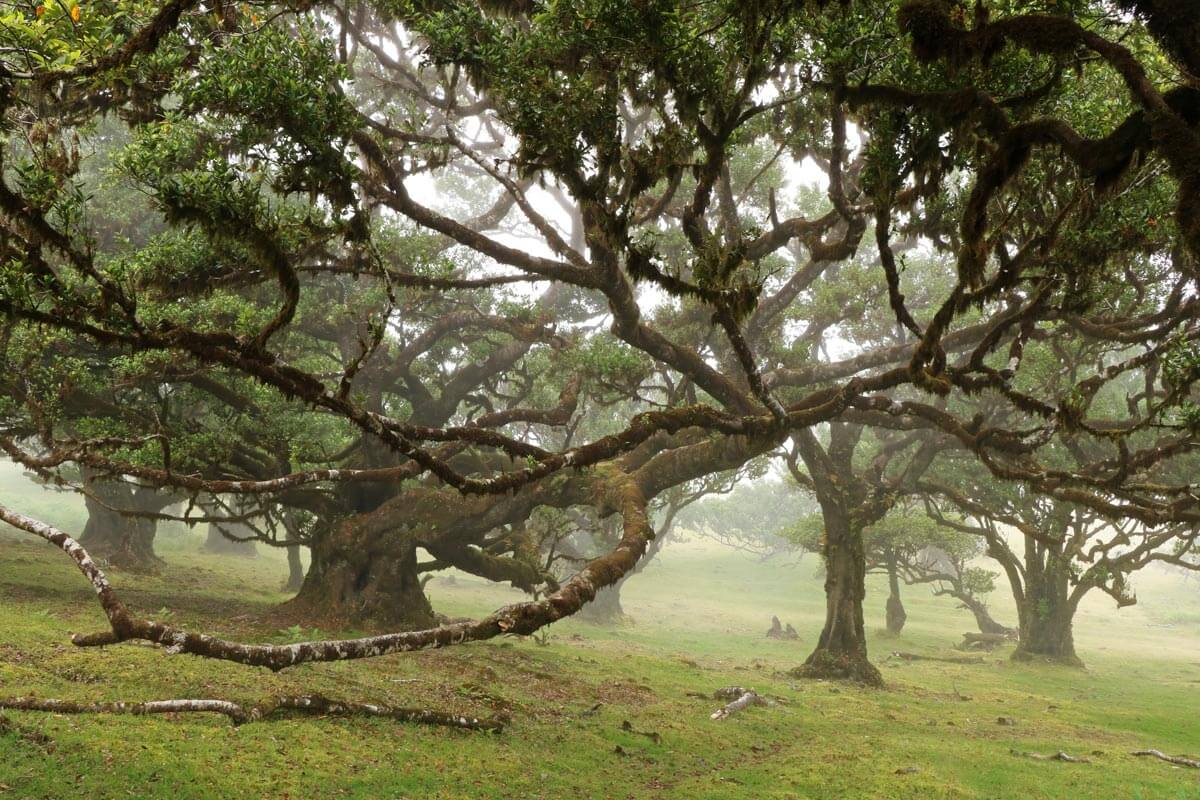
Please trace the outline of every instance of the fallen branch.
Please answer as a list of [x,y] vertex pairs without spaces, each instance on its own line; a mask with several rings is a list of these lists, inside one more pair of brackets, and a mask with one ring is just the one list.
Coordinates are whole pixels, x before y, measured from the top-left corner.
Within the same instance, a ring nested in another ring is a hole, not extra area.
[[228,717],[235,726],[268,719],[280,711],[292,711],[319,716],[362,716],[390,718],[398,721],[474,730],[501,732],[504,724],[501,720],[446,713],[437,711],[331,700],[319,695],[279,697],[248,707],[230,701],[207,699],[183,699],[136,703],[114,702],[80,703],[62,700],[18,697],[0,700],[0,710],[35,711],[63,714],[117,714],[140,715],[176,713],[217,713]]
[[1074,757],[1063,751],[1050,755],[1021,751],[1014,749],[1010,751],[1012,755],[1016,756],[1025,757],[1041,761],[1056,761],[1072,763],[1091,763],[1090,759],[1084,758]]
[[894,651],[891,656],[907,661],[933,661],[958,664],[968,664],[975,665],[984,664],[985,660],[981,657],[943,657],[917,654],[908,652]]
[[714,699],[736,698],[709,716],[711,720],[723,720],[742,710],[754,705],[766,705],[768,701],[752,690],[745,689],[740,687],[728,687],[714,692]]
[[580,571],[541,599],[508,605],[479,620],[448,624],[422,630],[390,633],[354,639],[310,641],[286,645],[250,645],[178,629],[157,621],[135,617],[118,596],[105,575],[83,546],[63,531],[0,505],[0,520],[52,543],[70,557],[92,586],[110,624],[110,630],[89,634],[73,634],[71,642],[78,647],[105,646],[133,640],[149,641],[164,646],[168,654],[186,653],[279,671],[298,664],[364,658],[441,647],[488,639],[507,634],[529,634],[577,611],[594,597],[597,591],[618,581],[638,563],[654,533],[646,513],[646,500],[635,486],[623,483],[618,510],[623,518],[623,536],[611,551],[584,564]]
[[963,632],[964,643],[999,644],[1008,643],[1014,641],[1014,635],[1011,633],[987,633]]
[[1171,756],[1155,749],[1132,751],[1133,756],[1150,756],[1178,766],[1182,766],[1200,769],[1200,760],[1191,759],[1183,756]]

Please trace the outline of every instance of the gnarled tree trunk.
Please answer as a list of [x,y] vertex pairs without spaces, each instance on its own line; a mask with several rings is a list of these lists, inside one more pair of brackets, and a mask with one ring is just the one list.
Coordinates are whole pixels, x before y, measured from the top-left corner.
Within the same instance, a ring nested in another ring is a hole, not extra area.
[[1012,657],[1021,660],[1043,658],[1073,665],[1083,665],[1074,650],[1073,621],[1076,605],[1070,598],[1070,577],[1067,560],[1049,548],[1027,537],[1025,563],[1025,580],[1023,596],[1018,609],[1020,629],[1019,644]]
[[387,627],[395,630],[427,628],[435,624],[435,615],[421,585],[415,546],[396,541],[396,537],[364,537],[348,542],[344,529],[313,545],[311,565],[292,606],[303,609],[317,618],[352,624]]
[[[313,538],[310,544],[310,564],[296,597],[285,605],[313,618],[348,624],[397,630],[426,628],[436,624],[434,611],[423,589],[417,559],[417,547],[411,534],[403,529],[403,515],[390,516],[379,509],[396,494],[393,486],[367,483],[347,483],[338,487],[340,499],[353,515]],[[396,464],[396,455],[381,443],[369,439],[362,442],[357,466],[365,468],[388,466]],[[379,525],[374,520],[378,510],[386,521]]]
[[823,551],[826,573],[825,586],[827,605],[826,620],[816,648],[799,672],[806,677],[829,677],[852,680],[872,685],[882,685],[882,677],[876,667],[868,661],[863,611],[866,565],[861,531],[853,527],[848,513],[831,503],[822,505],[825,528]]

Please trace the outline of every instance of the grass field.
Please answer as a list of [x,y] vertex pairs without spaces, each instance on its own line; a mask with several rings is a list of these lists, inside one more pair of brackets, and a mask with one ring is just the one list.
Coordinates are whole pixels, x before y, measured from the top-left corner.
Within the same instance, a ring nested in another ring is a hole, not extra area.
[[[820,625],[823,601],[815,560],[766,562],[700,541],[674,542],[626,588],[625,603],[633,622],[608,629],[568,620],[551,627],[549,643],[512,639],[361,662],[300,666],[277,675],[131,645],[84,651],[69,645],[68,632],[99,630],[104,622],[90,589],[62,553],[28,536],[0,531],[0,695],[136,701],[180,697],[214,697],[254,702],[272,694],[320,692],[333,697],[489,713],[499,703],[512,709],[512,724],[501,734],[480,734],[363,719],[284,718],[235,728],[213,714],[166,717],[59,716],[9,712],[0,736],[0,798],[217,798],[1200,798],[1200,772],[1129,755],[1145,747],[1196,755],[1200,748],[1200,586],[1161,571],[1138,577],[1140,605],[1118,612],[1099,598],[1081,610],[1076,641],[1087,670],[1012,663],[1003,650],[979,666],[888,659],[890,650],[940,654],[972,626],[969,614],[919,588],[907,592],[909,623],[899,638],[872,635],[872,655],[889,684],[883,691],[790,679],[785,672],[803,660]],[[246,639],[287,641],[296,635],[255,621],[278,602],[286,565],[276,552],[253,560],[202,556],[200,533],[171,529],[160,535],[159,551],[169,564],[157,577],[112,576],[126,600],[153,617]],[[43,492],[8,468],[0,471],[0,502],[79,532],[84,514],[75,497]],[[429,585],[435,606],[452,615],[475,614],[516,598],[516,593],[461,576]],[[688,696],[730,685],[748,686],[779,701],[716,723],[708,717],[722,703]],[[773,613],[798,628],[800,642],[769,641],[762,636]],[[1012,754],[1012,750],[1087,756],[1089,764],[1043,762]],[[869,624],[882,627],[884,593],[873,583],[868,600]],[[998,592],[992,601],[998,620],[1014,622],[1011,600]]]

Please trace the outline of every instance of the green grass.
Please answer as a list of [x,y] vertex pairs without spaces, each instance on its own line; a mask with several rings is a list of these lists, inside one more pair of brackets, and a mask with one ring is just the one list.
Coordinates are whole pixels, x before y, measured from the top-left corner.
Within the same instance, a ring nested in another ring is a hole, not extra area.
[[[909,625],[898,639],[872,635],[872,655],[889,684],[882,692],[792,679],[785,672],[803,660],[820,624],[823,599],[812,556],[799,563],[767,562],[698,541],[671,544],[625,591],[632,623],[608,629],[569,620],[553,625],[549,645],[513,639],[351,663],[303,666],[276,674],[128,645],[96,650],[73,649],[67,634],[104,626],[92,592],[60,552],[27,536],[0,533],[0,695],[135,701],[176,697],[215,697],[254,702],[270,694],[312,691],[340,697],[490,714],[494,695],[512,707],[513,722],[502,735],[474,734],[376,720],[291,718],[233,728],[221,717],[207,715],[143,718],[5,713],[15,729],[0,733],[0,797],[69,798],[166,797],[561,798],[1200,798],[1200,772],[1131,757],[1128,751],[1146,746],[1181,753],[1200,751],[1196,714],[1200,672],[1200,588],[1163,572],[1138,577],[1144,605],[1117,612],[1099,598],[1082,609],[1076,635],[1087,670],[1013,663],[1000,651],[981,666],[888,660],[889,650],[940,653],[972,626],[968,614],[918,588],[907,592]],[[286,641],[289,635],[255,620],[280,601],[285,564],[276,552],[253,560],[203,556],[200,532],[166,531],[158,548],[169,564],[159,576],[113,575],[120,592],[140,611],[182,624],[248,639]],[[450,614],[477,614],[519,595],[461,575],[429,585],[436,607]],[[74,498],[31,490],[10,472],[0,472],[2,501],[78,531],[84,518]],[[782,701],[717,723],[708,717],[721,703],[687,696],[734,684],[751,687]],[[1010,755],[1011,749],[1088,756],[1092,764],[1043,763]],[[762,638],[772,613],[798,627],[799,643]],[[871,584],[868,624],[883,624],[883,592]],[[1013,621],[1012,603],[998,593],[993,603],[999,620]],[[627,719],[637,731],[658,731],[662,742],[621,730]],[[997,725],[1000,716],[1015,718],[1016,726]],[[580,713],[602,702],[595,716]]]

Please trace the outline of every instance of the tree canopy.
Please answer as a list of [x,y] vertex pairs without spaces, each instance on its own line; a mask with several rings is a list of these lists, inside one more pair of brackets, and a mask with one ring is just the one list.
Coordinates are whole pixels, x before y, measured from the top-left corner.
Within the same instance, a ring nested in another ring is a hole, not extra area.
[[[97,589],[113,630],[76,638],[77,645],[143,638],[179,651],[275,668],[530,632],[572,613],[634,569],[655,535],[654,511],[669,498],[715,490],[726,475],[777,458],[820,504],[830,610],[808,672],[878,680],[867,659],[862,610],[865,533],[907,497],[925,497],[977,519],[967,475],[1089,518],[1160,533],[1175,562],[1187,565],[1200,513],[1190,473],[1200,427],[1197,268],[1200,252],[1200,10],[1181,0],[711,2],[218,2],[97,2],[9,7],[1,33],[0,311],[5,315],[0,447],[47,480],[81,481],[79,468],[185,499],[184,519],[215,496],[236,497],[243,512],[281,520],[267,543],[310,546],[314,560],[295,604],[313,613],[407,630],[354,640],[246,646],[133,616],[72,537],[7,509],[0,518],[63,547]],[[536,597],[475,621],[439,623],[420,576],[450,566],[525,589]],[[585,528],[618,519],[621,531],[565,578],[550,566],[538,513],[577,513]],[[1032,541],[1058,547],[1061,531],[1035,528]],[[1112,593],[1116,570],[1093,583]]]

